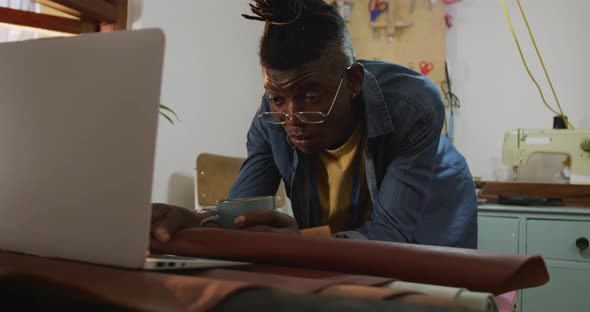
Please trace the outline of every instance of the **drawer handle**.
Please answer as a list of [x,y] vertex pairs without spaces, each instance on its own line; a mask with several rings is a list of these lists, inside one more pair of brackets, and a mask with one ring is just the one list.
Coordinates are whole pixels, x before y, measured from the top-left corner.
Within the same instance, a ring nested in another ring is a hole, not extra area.
[[586,249],[588,249],[589,245],[590,245],[589,240],[585,237],[580,237],[575,242],[578,249],[579,247],[580,251],[582,251]]

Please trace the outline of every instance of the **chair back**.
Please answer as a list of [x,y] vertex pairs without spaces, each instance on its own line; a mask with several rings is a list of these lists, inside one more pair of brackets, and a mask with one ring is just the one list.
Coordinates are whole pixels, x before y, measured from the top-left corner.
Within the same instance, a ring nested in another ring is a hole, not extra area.
[[[228,195],[231,188],[238,176],[240,168],[245,158],[205,153],[200,153],[196,159],[196,169],[195,173],[196,177],[195,189],[196,203],[200,206],[214,206],[218,200],[225,199]],[[285,205],[286,199],[286,193],[283,181],[282,180],[275,197],[275,201],[276,207],[281,207]]]

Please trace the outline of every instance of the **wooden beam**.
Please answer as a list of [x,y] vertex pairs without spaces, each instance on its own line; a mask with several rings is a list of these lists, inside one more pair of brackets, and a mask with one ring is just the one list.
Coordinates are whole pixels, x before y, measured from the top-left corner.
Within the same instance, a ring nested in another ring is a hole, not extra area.
[[35,1],[61,11],[68,14],[72,14],[69,12],[79,12],[77,16],[84,20],[94,20],[109,23],[116,23],[118,20],[118,7],[114,3],[103,0],[35,0]]
[[114,4],[118,7],[117,23],[103,24],[100,25],[100,31],[103,32],[114,31],[127,30],[127,22],[128,14],[127,16],[128,8],[128,0],[104,0],[109,1]]
[[128,18],[128,0],[118,0],[118,5],[117,30],[126,30],[128,25],[127,26]]
[[72,16],[80,18],[82,14],[78,11],[60,4],[53,2],[55,1],[47,0],[33,0],[33,1],[41,4],[42,5],[50,8],[64,13]]
[[93,32],[97,32],[97,26],[98,25],[82,21],[50,15],[18,10],[11,9],[0,7],[0,23],[4,23],[30,27],[50,30],[67,33],[74,34]]

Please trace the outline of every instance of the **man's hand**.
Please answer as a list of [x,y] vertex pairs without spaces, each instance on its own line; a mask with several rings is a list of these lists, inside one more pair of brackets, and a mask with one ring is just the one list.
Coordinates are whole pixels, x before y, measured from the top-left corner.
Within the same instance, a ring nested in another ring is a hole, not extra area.
[[299,229],[296,220],[288,215],[279,212],[274,210],[264,210],[262,211],[249,212],[235,219],[235,223],[240,229],[254,231],[294,234],[299,235]]
[[185,208],[159,203],[154,203],[152,206],[151,229],[152,236],[157,240],[161,242],[166,242],[178,231],[187,228],[195,227],[199,225],[202,219],[215,214],[212,212],[208,212],[198,213]]

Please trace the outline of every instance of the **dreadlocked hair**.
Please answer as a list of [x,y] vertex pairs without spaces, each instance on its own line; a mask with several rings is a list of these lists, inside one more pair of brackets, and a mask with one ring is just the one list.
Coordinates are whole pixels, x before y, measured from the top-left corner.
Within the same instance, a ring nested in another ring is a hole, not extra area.
[[260,49],[259,53],[261,65],[267,68],[278,69],[292,69],[319,59],[323,51],[329,44],[334,43],[344,47],[349,54],[353,54],[350,38],[342,18],[332,6],[327,4],[322,0],[252,0],[250,7],[253,15],[242,14],[244,18],[266,22],[264,32],[260,42]]

